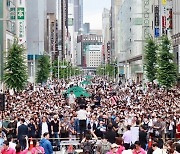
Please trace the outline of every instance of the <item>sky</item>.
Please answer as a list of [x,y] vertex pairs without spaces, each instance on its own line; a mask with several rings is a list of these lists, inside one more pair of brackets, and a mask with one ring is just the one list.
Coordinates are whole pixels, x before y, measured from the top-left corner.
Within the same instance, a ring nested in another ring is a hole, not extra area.
[[90,29],[102,29],[102,13],[104,8],[110,9],[111,4],[111,0],[83,0],[83,8],[84,6],[83,12],[84,10],[83,15],[83,21],[84,23],[89,22],[90,24]]

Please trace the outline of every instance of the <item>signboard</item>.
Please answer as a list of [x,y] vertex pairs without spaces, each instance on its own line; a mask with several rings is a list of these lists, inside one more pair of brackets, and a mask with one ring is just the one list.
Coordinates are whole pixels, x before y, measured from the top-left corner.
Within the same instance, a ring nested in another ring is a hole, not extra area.
[[162,0],[162,5],[166,5],[167,4],[167,0]]
[[155,26],[159,26],[159,6],[155,6],[154,8],[155,18],[154,17]]
[[155,37],[159,37],[160,36],[159,32],[159,28],[155,28]]
[[20,20],[24,20],[25,12],[24,13],[24,8],[23,7],[19,7],[18,9],[17,7],[17,19]]
[[19,21],[19,38],[23,38],[24,36],[25,31],[24,30],[24,21]]
[[166,16],[162,16],[162,34],[166,34]]
[[68,18],[68,26],[73,26],[73,18]]
[[147,40],[145,39],[149,38],[149,36],[151,29],[151,22],[150,18],[151,10],[151,2],[150,4],[151,0],[143,0],[143,40]]
[[10,18],[11,20],[15,20],[16,18],[16,8],[14,7],[12,8],[10,8]]

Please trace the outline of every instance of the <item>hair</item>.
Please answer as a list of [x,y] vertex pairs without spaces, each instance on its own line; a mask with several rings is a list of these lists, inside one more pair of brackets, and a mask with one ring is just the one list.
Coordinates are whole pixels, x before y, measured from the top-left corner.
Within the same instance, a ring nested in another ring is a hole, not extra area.
[[19,144],[17,144],[15,148],[16,149],[16,153],[21,151],[21,145]]
[[33,147],[36,147],[36,145],[38,141],[37,139],[35,140],[33,140]]
[[43,135],[43,137],[45,137],[50,133],[47,132],[46,131]]
[[90,140],[91,138],[91,134],[87,133],[89,134],[86,134],[86,140]]
[[25,120],[24,117],[23,119],[22,117],[21,120],[24,124]]
[[180,144],[177,144],[176,147],[176,151],[180,153]]
[[139,141],[137,141],[133,144],[140,146],[141,146],[141,145]]
[[8,142],[7,140],[2,143],[5,144],[7,146],[9,146],[9,140]]
[[130,130],[131,128],[131,126],[129,124],[127,127],[127,130]]
[[11,142],[11,141],[13,137],[12,135],[8,135],[7,137],[7,141],[10,142]]
[[152,145],[152,147],[158,147],[158,143],[156,142],[155,141]]
[[118,137],[117,139],[116,137],[116,144],[121,145],[123,145],[123,141],[122,137]]
[[111,122],[108,126],[108,130],[112,130],[113,126]]

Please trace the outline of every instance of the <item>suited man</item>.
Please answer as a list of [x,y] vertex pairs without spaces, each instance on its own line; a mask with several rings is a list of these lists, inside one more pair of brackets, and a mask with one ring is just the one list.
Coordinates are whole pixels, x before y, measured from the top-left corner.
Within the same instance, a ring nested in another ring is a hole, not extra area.
[[18,128],[18,140],[23,150],[24,149],[26,148],[26,141],[25,136],[29,135],[28,134],[28,127],[23,123],[25,123],[25,119],[23,117],[20,121],[20,125],[21,124]]

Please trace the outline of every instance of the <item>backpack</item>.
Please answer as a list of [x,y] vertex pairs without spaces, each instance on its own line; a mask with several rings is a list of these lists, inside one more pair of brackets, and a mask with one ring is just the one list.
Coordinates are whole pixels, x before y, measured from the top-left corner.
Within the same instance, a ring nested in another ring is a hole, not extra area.
[[102,142],[101,147],[101,154],[106,154],[111,148],[111,144],[109,142],[105,143]]
[[86,154],[93,154],[93,144],[90,142],[88,141],[84,143],[83,146],[83,153]]

